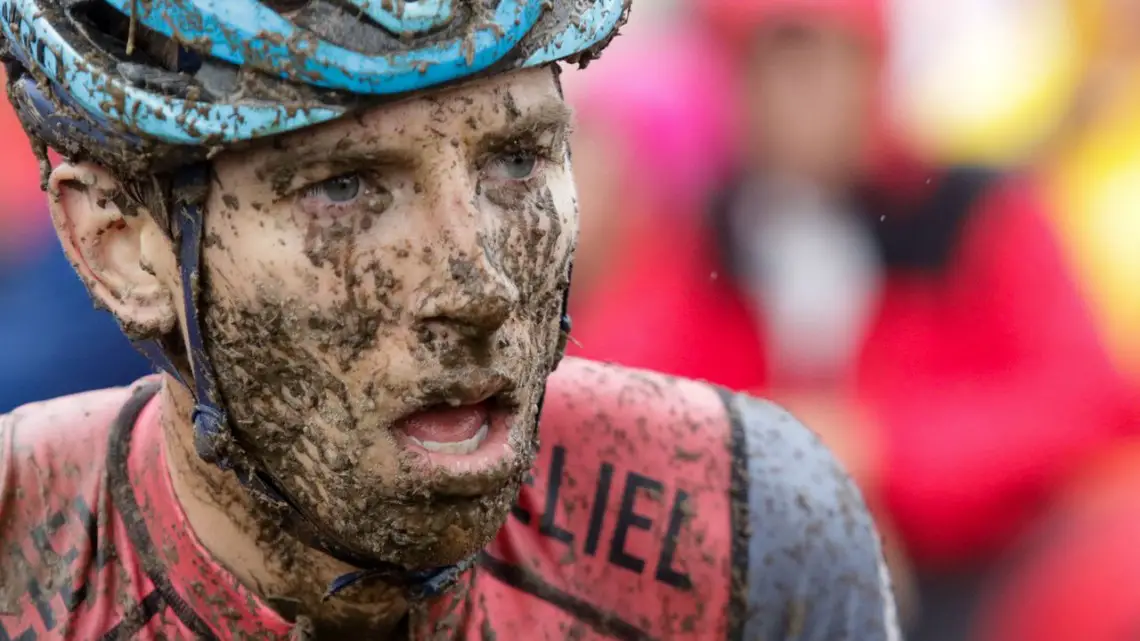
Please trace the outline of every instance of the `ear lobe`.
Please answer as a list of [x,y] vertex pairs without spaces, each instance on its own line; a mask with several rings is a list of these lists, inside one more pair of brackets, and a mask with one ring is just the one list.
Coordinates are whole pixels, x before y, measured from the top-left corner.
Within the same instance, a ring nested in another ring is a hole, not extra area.
[[65,163],[56,168],[48,179],[52,219],[64,250],[96,304],[112,312],[130,337],[135,339],[154,338],[172,331],[177,319],[171,284],[166,278],[165,270],[155,266],[170,264],[170,257],[151,255],[163,252],[170,254],[170,245],[149,214],[143,210],[124,212],[126,200],[121,185],[103,168],[87,163],[73,165]]

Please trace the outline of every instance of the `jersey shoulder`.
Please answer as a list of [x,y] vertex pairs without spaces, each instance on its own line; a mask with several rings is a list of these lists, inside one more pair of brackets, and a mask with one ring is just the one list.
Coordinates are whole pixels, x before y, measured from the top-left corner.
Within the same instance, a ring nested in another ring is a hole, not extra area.
[[747,548],[749,614],[744,624],[745,638],[821,638],[843,640],[893,641],[898,638],[897,613],[877,530],[857,486],[818,437],[788,412],[772,403],[743,394],[722,393],[747,470],[747,501],[751,531]]
[[[15,604],[4,602],[23,597],[26,583],[38,580],[31,573],[47,571],[49,564],[35,562],[45,552],[36,548],[68,549],[58,538],[68,531],[80,536],[97,517],[105,487],[105,468],[109,431],[116,415],[130,396],[131,389],[121,388],[84,393],[23,406],[0,418],[0,549],[5,551],[0,563],[5,576],[24,579],[4,582],[14,591],[11,595],[0,589],[0,612],[12,611]],[[39,583],[51,580],[45,575]]]
[[[542,441],[538,461],[501,535],[484,556],[483,566],[499,584],[482,586],[502,612],[517,612],[498,619],[503,636],[531,633],[533,638],[562,638],[556,633],[534,635],[548,622],[587,628],[600,635],[646,638],[809,638],[885,640],[894,615],[875,529],[857,490],[820,442],[803,425],[775,405],[700,382],[588,361],[567,359],[549,380],[540,431]],[[800,625],[810,634],[786,636]]]
[[42,486],[46,489],[55,489],[61,480],[81,477],[91,468],[101,468],[107,449],[107,440],[112,422],[131,394],[131,388],[113,388],[67,396],[23,406],[5,415],[0,415],[0,471],[0,481],[5,489],[26,494],[28,489]]

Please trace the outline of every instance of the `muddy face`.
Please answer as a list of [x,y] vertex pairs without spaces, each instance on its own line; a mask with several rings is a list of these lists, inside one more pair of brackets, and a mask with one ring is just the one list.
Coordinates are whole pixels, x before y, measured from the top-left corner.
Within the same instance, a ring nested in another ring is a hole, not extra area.
[[[561,306],[577,225],[572,182],[565,160],[566,111],[550,68],[503,75],[428,97],[397,103],[277,141],[263,149],[217,158],[206,223],[203,300],[208,349],[240,448],[248,462],[268,472],[324,534],[361,555],[421,567],[458,561],[486,544],[501,525],[536,448],[537,402],[556,357]],[[499,449],[439,461],[408,441],[405,418],[427,409],[480,403]]]

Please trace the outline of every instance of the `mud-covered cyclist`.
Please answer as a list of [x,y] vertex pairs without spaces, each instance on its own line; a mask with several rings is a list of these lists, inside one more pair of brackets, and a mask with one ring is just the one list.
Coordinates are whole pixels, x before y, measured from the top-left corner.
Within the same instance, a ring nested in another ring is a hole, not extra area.
[[[561,97],[556,61],[589,61],[615,34],[629,8],[622,0],[545,1],[0,0],[0,34],[12,101],[41,158],[54,221],[64,248],[98,304],[107,307],[162,371],[128,390],[109,390],[28,406],[0,419],[0,639],[556,639],[568,638],[893,639],[894,615],[874,531],[856,491],[805,429],[769,405],[693,383],[581,362],[559,362],[570,323],[564,316],[577,219],[566,138],[570,112]],[[65,160],[52,169],[48,148]]]

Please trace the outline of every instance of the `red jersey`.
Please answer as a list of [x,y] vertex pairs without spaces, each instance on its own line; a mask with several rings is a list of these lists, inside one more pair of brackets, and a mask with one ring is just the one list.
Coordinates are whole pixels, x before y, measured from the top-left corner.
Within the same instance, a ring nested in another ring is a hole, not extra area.
[[[411,639],[857,639],[864,641],[896,639],[893,608],[875,532],[856,489],[807,430],[775,406],[699,383],[568,359],[549,381],[541,429],[543,441],[539,459],[504,528],[457,588],[412,613]],[[0,641],[123,639],[295,639],[294,624],[217,562],[196,537],[175,496],[166,464],[157,385],[151,379],[128,389],[104,390],[28,406],[0,420]]]

